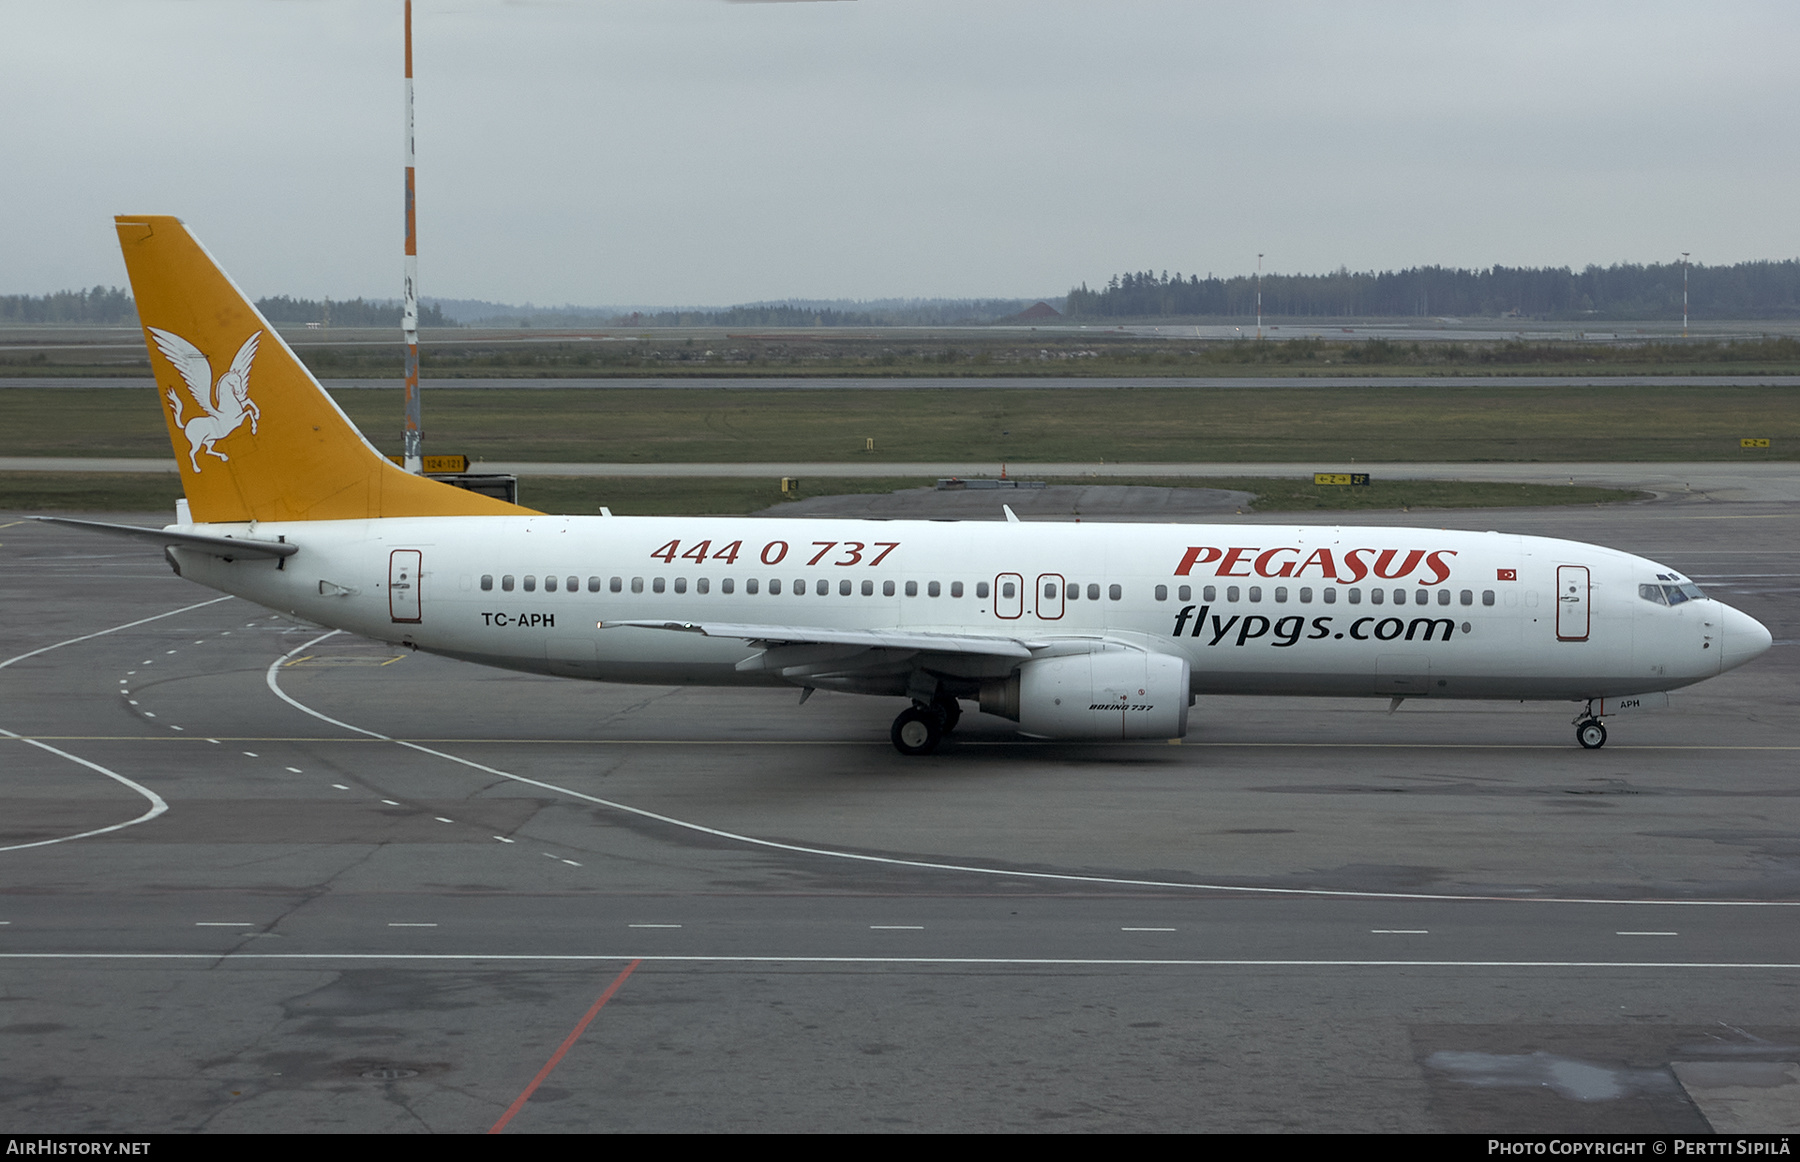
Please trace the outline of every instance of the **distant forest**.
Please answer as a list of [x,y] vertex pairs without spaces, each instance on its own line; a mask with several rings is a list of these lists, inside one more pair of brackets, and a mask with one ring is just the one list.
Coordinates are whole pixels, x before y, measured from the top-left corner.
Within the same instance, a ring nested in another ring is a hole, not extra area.
[[[1385,272],[1351,272],[1344,268],[1326,275],[1263,275],[1261,283],[1264,316],[1336,317],[1467,316],[1554,318],[1672,319],[1681,315],[1683,271],[1680,263],[1650,265],[1625,264],[1582,269],[1494,267],[1480,270],[1432,266]],[[1067,315],[1094,318],[1210,316],[1250,316],[1256,313],[1257,280],[1254,275],[1225,278],[1171,275],[1165,270],[1115,275],[1104,287],[1091,291],[1085,283],[1068,293]],[[1719,266],[1693,265],[1688,271],[1691,314],[1697,317],[1748,319],[1800,314],[1800,259]]]
[[[126,289],[96,286],[90,290],[63,291],[41,296],[17,295],[0,296],[0,323],[31,324],[48,323],[115,324],[130,325],[138,322],[133,300]],[[367,301],[361,298],[344,301],[320,301],[279,296],[257,300],[256,307],[269,321],[277,323],[325,323],[332,326],[360,327],[399,326],[401,307],[398,301]],[[433,327],[457,326],[434,305],[421,305],[420,325]]]

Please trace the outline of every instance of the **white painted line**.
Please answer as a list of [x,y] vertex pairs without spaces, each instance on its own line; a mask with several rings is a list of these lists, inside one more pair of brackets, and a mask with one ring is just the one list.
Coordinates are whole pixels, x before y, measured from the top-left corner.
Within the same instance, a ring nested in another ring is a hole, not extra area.
[[454,953],[421,954],[361,952],[267,953],[68,952],[0,953],[0,961],[40,960],[203,961],[207,962],[264,960],[370,962],[616,963],[637,959],[671,963],[824,964],[865,965],[892,964],[1233,968],[1395,968],[1617,970],[1675,969],[1798,972],[1800,962],[1513,961],[1396,959],[1335,960],[1271,959],[984,957],[746,955],[646,955],[636,951],[604,954]]
[[503,843],[512,844],[516,842],[515,840],[502,836],[495,835],[493,838]]
[[298,646],[269,664],[264,679],[271,692],[301,712],[350,732],[373,738],[498,777],[625,813],[726,840],[768,849],[849,861],[966,874],[1038,880],[1059,883],[1093,883],[1135,887],[1166,888],[1261,896],[1499,902],[1530,904],[1577,904],[1630,907],[1647,905],[1701,907],[1800,908],[1800,900],[1605,899],[1578,897],[1528,897],[1441,893],[1361,891],[1346,889],[1250,887],[1191,881],[1169,881],[1030,871],[897,858],[786,843],[723,830],[516,774],[457,755],[344,722],[304,704],[279,687],[279,670],[286,660],[342,631],[332,630]]
[[219,927],[254,927],[256,924],[249,922],[196,922],[194,926]]
[[140,704],[135,700],[128,700],[128,704],[134,706]]
[[166,651],[166,655],[173,655],[178,651],[170,649]]
[[246,756],[256,758],[261,756],[255,752],[245,751],[241,753]]
[[628,925],[629,928],[636,929],[679,929],[683,926],[679,924],[644,924],[634,923]]
[[580,867],[582,865],[576,861],[566,859],[562,859],[562,862],[571,866]]
[[451,819],[443,817],[435,817],[437,822],[438,821],[446,824],[455,822]]
[[171,724],[168,724],[171,730],[182,731],[185,729],[179,725]]
[[1126,932],[1174,932],[1178,929],[1171,927],[1123,927],[1119,930]]
[[147,712],[143,712],[145,717],[152,718],[157,717],[153,712],[149,712],[145,711]]
[[1429,934],[1429,930],[1412,930],[1390,929],[1371,929],[1370,934]]
[[220,740],[213,738],[207,738],[205,741],[215,745],[220,745]]
[[390,922],[387,926],[392,927],[415,928],[434,928],[438,926],[438,923],[409,922]]
[[1677,936],[1679,933],[1672,931],[1619,931],[1614,934],[1621,936],[1666,936],[1670,937]]
[[351,788],[342,784],[337,784],[333,783],[332,788],[347,791]]
[[397,806],[401,804],[393,800],[384,799],[380,801],[385,805],[393,805]]
[[924,930],[924,925],[870,925],[870,930]]
[[289,766],[285,768],[288,772],[293,773],[305,773],[300,769]]

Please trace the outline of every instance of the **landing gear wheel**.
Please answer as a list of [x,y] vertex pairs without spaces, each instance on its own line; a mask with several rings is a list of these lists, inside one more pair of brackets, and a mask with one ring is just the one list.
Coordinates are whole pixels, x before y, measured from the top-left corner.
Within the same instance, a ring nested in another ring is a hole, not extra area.
[[911,756],[931,753],[938,745],[944,733],[937,711],[933,708],[927,708],[913,705],[901,712],[894,721],[890,733],[893,744],[901,754]]
[[1604,746],[1607,740],[1607,730],[1599,720],[1590,720],[1577,725],[1576,734],[1579,744],[1586,749],[1598,749]]
[[938,715],[942,734],[947,735],[955,730],[962,714],[958,701],[953,698],[941,698],[934,701],[931,709]]

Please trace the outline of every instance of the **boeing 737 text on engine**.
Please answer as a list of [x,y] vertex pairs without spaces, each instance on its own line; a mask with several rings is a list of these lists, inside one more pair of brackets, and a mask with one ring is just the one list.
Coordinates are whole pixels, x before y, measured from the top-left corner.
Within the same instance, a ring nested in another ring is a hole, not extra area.
[[453,658],[541,674],[636,683],[787,686],[903,698],[890,737],[904,754],[927,754],[956,726],[966,700],[1045,739],[1181,738],[1199,694],[1319,695],[1576,701],[1580,745],[1604,745],[1603,715],[1624,705],[1642,706],[1764,653],[1771,636],[1755,619],[1704,595],[1682,574],[1642,557],[1582,543],[1494,533],[1295,527],[549,516],[401,471],[365,441],[282,340],[176,218],[126,215],[116,221],[186,497],[175,523],[161,530],[68,521],[157,543],[181,577],[325,625]]

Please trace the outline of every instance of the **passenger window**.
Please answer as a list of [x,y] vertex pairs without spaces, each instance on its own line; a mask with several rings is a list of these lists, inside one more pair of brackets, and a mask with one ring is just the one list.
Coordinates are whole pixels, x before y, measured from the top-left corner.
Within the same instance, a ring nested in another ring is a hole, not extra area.
[[1473,604],[1473,592],[1470,590],[1462,590],[1459,595],[1460,604],[1464,606],[1469,606]]
[[891,597],[895,595],[895,583],[891,580],[883,581],[882,588],[882,595],[885,597]]
[[501,579],[501,585],[502,591],[509,592],[513,591],[515,584],[515,580],[513,575],[503,575]]
[[485,592],[493,589],[494,579],[492,575],[482,575],[480,582],[480,589]]
[[862,580],[860,588],[861,595],[866,597],[874,595],[874,583],[870,580]]
[[746,582],[745,590],[747,595],[757,595],[759,587],[759,580],[755,578],[748,578]]
[[1091,583],[1086,586],[1086,599],[1096,601],[1100,599],[1100,594],[1099,585]]
[[1000,591],[1002,597],[1009,599],[1013,598],[1016,592],[1016,588],[1013,582],[1008,581],[1001,583]]
[[822,596],[828,595],[830,588],[830,584],[828,580],[821,578],[816,581],[816,587],[815,591],[817,595]]
[[916,597],[918,594],[918,585],[916,581],[910,580],[904,584],[904,594],[908,597]]
[[782,582],[777,578],[771,578],[768,583],[767,592],[771,595],[780,595],[782,588]]
[[591,593],[597,593],[601,591],[602,584],[600,576],[590,576],[587,580],[587,590]]
[[1278,603],[1285,603],[1288,599],[1288,591],[1286,587],[1276,587],[1274,591],[1274,600]]
[[[1377,605],[1382,604],[1385,599],[1385,591],[1376,588],[1370,591],[1370,602]],[[1356,603],[1354,595],[1351,603]]]
[[612,576],[608,583],[608,590],[613,593],[618,593],[622,591],[622,578],[617,576]]
[[565,590],[572,593],[579,591],[579,578],[575,576],[566,577]]
[[796,596],[804,596],[807,592],[806,582],[802,579],[796,579],[793,584],[792,591]]
[[985,581],[976,583],[976,595],[978,598],[985,599],[989,596],[990,591],[989,584]]
[[727,577],[722,579],[721,584],[721,590],[723,594],[729,595],[734,592],[735,587],[733,578]]
[[1215,586],[1209,585],[1204,587],[1203,592],[1203,600],[1210,603],[1216,599],[1217,590]]
[[1080,600],[1082,593],[1080,583],[1067,583],[1065,590],[1065,595],[1067,600],[1071,601]]
[[631,592],[635,594],[641,594],[644,590],[644,579],[641,577],[635,577],[631,579]]
[[951,598],[961,598],[964,594],[964,586],[961,581],[951,582],[950,591]]
[[708,593],[710,589],[710,580],[703,577],[696,580],[695,585],[696,593],[704,595]]
[[1044,597],[1048,599],[1055,599],[1057,586],[1054,582],[1046,582],[1044,588]]
[[1109,586],[1108,597],[1112,600],[1117,601],[1122,599],[1122,586],[1116,583]]
[[1298,592],[1298,599],[1300,603],[1307,604],[1312,602],[1313,598],[1313,590],[1309,587],[1301,587]]
[[536,588],[536,579],[534,575],[524,575],[522,588],[526,592],[533,592]]
[[849,596],[852,594],[853,584],[849,579],[840,580],[839,587],[839,594],[842,596]]
[[1321,595],[1323,603],[1328,604],[1335,604],[1337,599],[1337,590],[1332,588],[1327,588],[1323,590]]
[[687,590],[687,579],[683,577],[679,577],[674,580],[674,592],[678,594],[684,594]]
[[935,580],[928,582],[927,589],[927,596],[935,598],[940,596],[940,583]]
[[[1429,601],[1429,592],[1424,589],[1414,591],[1414,605],[1426,605]],[[1394,594],[1396,604],[1405,604],[1405,590],[1395,589]]]
[[659,594],[665,592],[666,584],[665,579],[661,577],[653,578],[652,585],[652,591]]
[[[1347,597],[1348,603],[1353,605],[1360,604],[1361,600],[1361,593],[1359,589],[1352,587],[1347,592]],[[1375,594],[1379,595],[1378,589]]]
[[1438,591],[1437,603],[1441,606],[1446,606],[1450,605],[1452,600],[1450,591],[1446,589]]
[[1240,596],[1240,589],[1236,586],[1228,586],[1225,591],[1227,601],[1232,602],[1238,601]]
[[553,574],[544,578],[544,588],[545,592],[556,592],[558,588],[558,580]]
[[1493,606],[1495,603],[1495,592],[1492,590],[1484,590],[1482,594],[1482,604],[1485,606]]
[[[1166,601],[1168,596],[1168,586],[1160,584],[1154,587],[1153,595],[1156,601]],[[1047,586],[1046,597],[1053,597],[1055,593]]]
[[1262,599],[1262,590],[1260,586],[1250,586],[1248,589],[1248,598],[1250,602],[1260,602]]
[[1187,585],[1178,586],[1177,594],[1178,600],[1185,601],[1191,600],[1192,590],[1191,586]]

